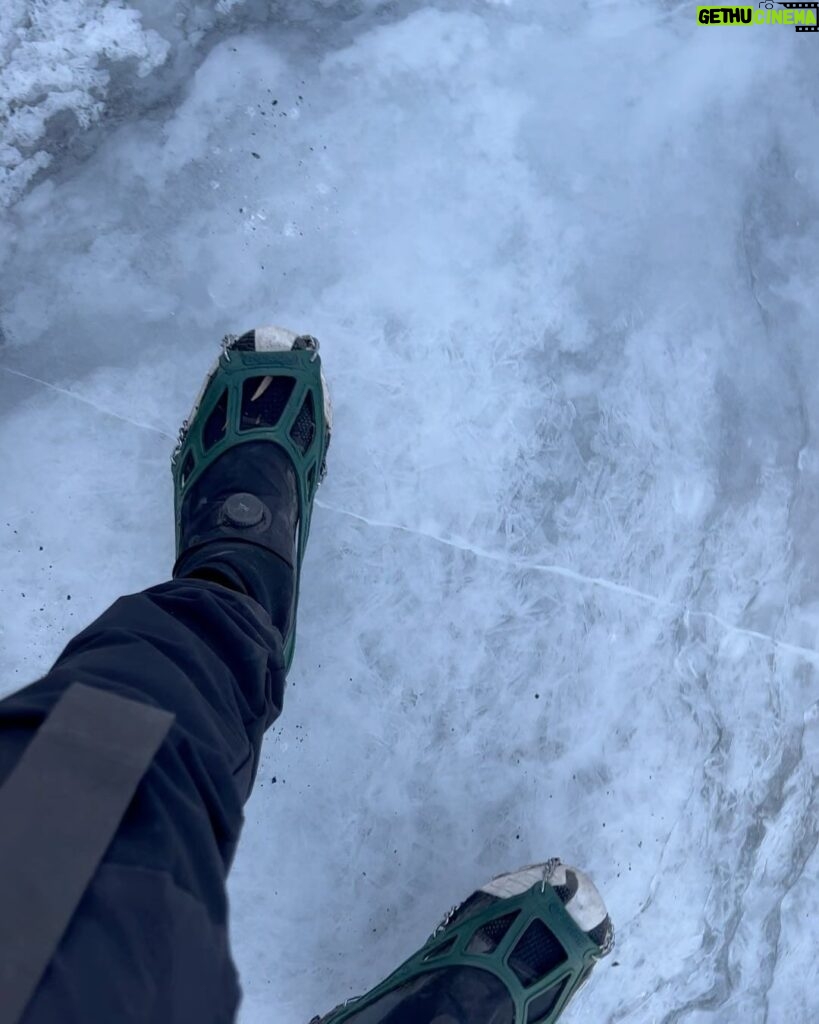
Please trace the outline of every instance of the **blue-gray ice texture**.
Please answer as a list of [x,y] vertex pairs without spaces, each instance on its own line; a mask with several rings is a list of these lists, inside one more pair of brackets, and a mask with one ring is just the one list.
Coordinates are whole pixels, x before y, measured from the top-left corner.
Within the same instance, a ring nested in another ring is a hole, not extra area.
[[284,717],[269,735],[231,885],[232,939],[246,992],[241,1024],[297,1024],[370,986],[419,945],[449,905],[497,872],[557,854],[593,873],[618,925],[618,946],[566,1016],[567,1023],[810,1024],[819,1018],[818,774],[819,770],[819,40],[779,26],[734,30],[697,26],[693,4],[639,0],[552,5],[536,0],[452,2],[114,3],[5,0],[0,9],[0,150],[5,211],[0,221],[2,686],[7,691],[45,671],[70,636],[118,596],[166,579],[174,556],[169,451],[222,334],[270,321],[319,336],[336,406],[336,430],[304,570],[298,646]]

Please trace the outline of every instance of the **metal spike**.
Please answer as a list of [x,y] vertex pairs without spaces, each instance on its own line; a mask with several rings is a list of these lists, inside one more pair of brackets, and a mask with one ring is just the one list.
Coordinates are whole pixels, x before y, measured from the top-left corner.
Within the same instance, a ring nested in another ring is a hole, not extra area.
[[293,350],[305,350],[311,352],[311,362],[314,362],[318,355],[320,344],[316,337],[309,335],[299,335],[294,341],[292,346]]
[[255,401],[265,393],[273,379],[272,376],[269,375],[264,377],[251,398],[251,402]]
[[221,345],[222,353],[225,357],[227,361],[230,361],[231,357],[230,351],[235,342],[238,340],[238,335],[226,334],[221,341]]
[[177,443],[171,457],[171,464],[174,468],[184,445],[187,435],[189,425],[189,421],[187,419],[183,421],[178,433]]

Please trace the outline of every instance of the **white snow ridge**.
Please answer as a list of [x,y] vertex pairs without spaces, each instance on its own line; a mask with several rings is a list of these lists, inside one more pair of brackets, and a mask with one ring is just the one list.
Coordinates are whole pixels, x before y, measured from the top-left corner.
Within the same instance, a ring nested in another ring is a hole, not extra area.
[[105,97],[113,66],[126,61],[135,61],[138,76],[147,75],[165,60],[170,45],[155,31],[143,29],[140,13],[122,2],[99,0],[2,0],[0,14],[0,207],[17,198],[31,179],[52,162],[54,146],[45,141],[50,126],[59,114],[83,129],[99,119],[105,107]]

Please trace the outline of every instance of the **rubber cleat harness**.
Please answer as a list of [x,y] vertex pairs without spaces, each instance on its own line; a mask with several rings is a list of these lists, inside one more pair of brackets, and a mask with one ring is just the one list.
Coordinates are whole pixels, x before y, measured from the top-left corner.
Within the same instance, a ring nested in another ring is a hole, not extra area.
[[601,896],[587,875],[555,859],[496,878],[449,913],[424,946],[372,991],[339,1007],[323,1018],[315,1017],[311,1024],[427,1024],[442,1021],[464,1024],[554,1024],[590,974],[596,962],[612,951],[615,933]]
[[[326,458],[332,423],[332,411],[315,338],[276,327],[266,327],[223,339],[222,352],[207,377],[188,420],[184,421],[172,459],[175,505],[177,569],[184,558],[213,541],[252,543],[270,550],[295,568],[295,591],[291,624],[284,642],[285,665],[289,669],[294,651],[298,583],[309,532],[315,494],[326,472]],[[217,470],[205,478],[211,468],[228,452],[251,443],[255,448],[246,450],[258,472]],[[276,445],[266,461],[260,442]],[[221,489],[213,493],[209,481],[220,476]],[[281,457],[285,456],[294,472],[282,472]],[[293,517],[293,497],[297,503],[297,517]]]

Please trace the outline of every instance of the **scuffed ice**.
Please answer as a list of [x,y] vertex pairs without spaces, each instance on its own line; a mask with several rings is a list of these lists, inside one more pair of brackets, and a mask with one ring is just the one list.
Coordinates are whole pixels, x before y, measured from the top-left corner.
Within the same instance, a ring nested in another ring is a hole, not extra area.
[[143,30],[138,12],[121,3],[98,0],[5,0],[0,17],[0,182],[0,206],[16,198],[37,172],[49,166],[60,134],[88,127],[101,117],[111,76],[107,66],[133,61],[138,75],[144,77],[165,61],[169,46],[156,32]]
[[[232,882],[232,936],[246,994],[241,1021],[296,1024],[375,983],[423,940],[448,906],[497,872],[557,854],[595,877],[618,928],[618,947],[564,1019],[650,1024],[807,1024],[817,1019],[819,695],[818,413],[819,135],[816,38],[773,28],[732,31],[697,27],[693,8],[660,3],[552,5],[515,1],[456,5],[291,3],[274,9],[86,5],[99,18],[128,18],[131,58],[158,62],[134,93],[125,123],[100,133],[94,152],[25,193],[0,223],[0,399],[3,403],[3,679],[8,690],[45,670],[70,635],[117,596],[166,578],[173,557],[169,450],[222,334],[272,320],[319,336],[337,410],[333,447],[304,569],[299,641],[285,716],[269,737]],[[76,113],[107,99],[90,85]],[[36,151],[51,152],[46,120]]]
[[221,33],[268,22],[309,21],[329,9],[344,19],[381,6],[385,0],[138,0],[4,0],[0,10],[0,209],[16,200],[43,170],[59,168],[62,158],[78,159],[94,149],[101,135],[88,133],[102,121],[115,124],[166,104]]

